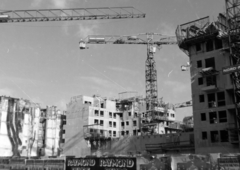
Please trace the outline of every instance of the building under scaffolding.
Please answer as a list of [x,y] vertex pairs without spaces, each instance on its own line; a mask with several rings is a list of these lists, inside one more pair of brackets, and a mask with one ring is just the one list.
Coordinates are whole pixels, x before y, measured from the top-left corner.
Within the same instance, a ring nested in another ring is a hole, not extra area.
[[219,14],[217,21],[210,21],[210,17],[206,17],[184,24],[178,26],[176,32],[179,47],[189,56],[190,61],[190,65],[192,93],[195,142],[195,149],[196,153],[201,153],[206,152],[210,153],[219,152],[225,153],[226,152],[239,152],[239,118],[240,86],[240,75],[235,66],[240,64],[239,62],[240,56],[240,26],[239,24],[240,0],[226,0],[226,14]]

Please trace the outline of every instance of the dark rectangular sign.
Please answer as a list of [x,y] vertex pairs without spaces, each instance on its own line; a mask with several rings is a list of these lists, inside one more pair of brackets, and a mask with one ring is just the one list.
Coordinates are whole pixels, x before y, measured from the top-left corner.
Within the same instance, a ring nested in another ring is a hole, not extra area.
[[113,157],[103,158],[95,157],[93,158],[67,158],[66,161],[66,170],[136,170],[136,158],[130,157],[127,158],[123,157]]
[[240,65],[235,65],[231,66],[225,67],[222,69],[223,74],[231,74],[229,73],[240,71]]

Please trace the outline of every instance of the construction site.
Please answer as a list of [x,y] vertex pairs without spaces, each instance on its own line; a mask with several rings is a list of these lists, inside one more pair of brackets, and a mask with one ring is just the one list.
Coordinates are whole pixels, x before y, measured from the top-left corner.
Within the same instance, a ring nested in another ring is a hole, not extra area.
[[[145,95],[139,95],[137,91],[130,91],[119,92],[115,98],[97,94],[87,95],[83,94],[72,96],[66,104],[66,110],[62,111],[55,106],[42,107],[33,101],[19,98],[9,97],[2,95],[0,102],[0,169],[13,169],[20,170],[24,169],[41,170],[49,169],[72,170],[93,170],[97,169],[108,170],[188,170],[193,169],[210,170],[229,169],[240,170],[240,56],[240,0],[225,0],[225,11],[219,11],[218,18],[212,20],[210,15],[178,25],[175,31],[175,35],[166,35],[151,32],[128,35],[89,35],[79,40],[79,49],[82,54],[86,50],[90,51],[101,46],[135,46],[146,47],[145,74]],[[0,12],[0,22],[6,24],[20,22],[59,21],[113,19],[136,19],[145,18],[146,14],[132,7],[116,7],[112,8],[95,8],[39,10],[40,16],[30,13],[37,11],[31,10],[7,11]],[[158,69],[154,55],[169,45],[177,45],[184,53],[189,61],[184,65],[179,66],[180,71],[190,71],[191,94],[192,98],[187,101],[176,103],[165,102],[163,98],[159,96],[160,91],[158,85],[163,82],[157,78]],[[180,120],[176,119],[179,109],[192,107],[192,114],[184,117]]]

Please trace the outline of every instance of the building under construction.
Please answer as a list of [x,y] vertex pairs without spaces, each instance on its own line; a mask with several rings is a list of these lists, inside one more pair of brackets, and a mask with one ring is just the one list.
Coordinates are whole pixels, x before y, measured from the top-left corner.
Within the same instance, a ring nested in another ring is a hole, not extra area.
[[41,108],[39,104],[28,100],[2,96],[0,98],[0,139],[1,143],[0,148],[0,157],[38,157],[59,156],[62,150],[61,146],[63,135],[63,125],[65,121],[66,116],[61,112],[54,106],[45,108]]
[[240,0],[226,0],[226,13],[220,13],[216,21],[211,21],[209,16],[186,23],[178,26],[176,32],[179,47],[189,56],[190,62],[191,81],[192,93],[194,125],[195,151],[197,153],[230,153],[239,152],[239,121],[240,83],[240,73],[238,72],[240,59],[240,48],[239,44],[240,40],[240,25],[239,21],[240,5]]

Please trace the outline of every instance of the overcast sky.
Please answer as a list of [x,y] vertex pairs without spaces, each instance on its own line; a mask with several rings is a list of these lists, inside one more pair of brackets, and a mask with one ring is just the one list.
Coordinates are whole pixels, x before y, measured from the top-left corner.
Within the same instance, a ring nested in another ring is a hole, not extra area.
[[[1,60],[0,65],[0,95],[5,95],[20,98],[30,99],[41,104],[44,108],[47,105],[55,105],[62,109],[66,109],[66,104],[72,96],[81,95],[86,95],[91,96],[95,94],[99,94],[105,97],[118,97],[118,93],[126,91],[137,91],[139,95],[145,96],[145,72],[146,46],[142,45],[90,45],[90,49],[86,50],[79,50],[78,43],[80,39],[92,34],[134,35],[140,33],[152,32],[165,34],[174,35],[177,25],[185,23],[202,17],[209,16],[213,20],[217,18],[217,14],[224,11],[224,0],[20,0],[1,0],[0,10],[35,9],[64,8],[112,7],[127,6],[132,6],[147,14],[145,19],[138,19],[108,20],[84,21],[47,22],[37,23],[19,23],[1,24],[0,29],[0,56]],[[181,72],[180,66],[184,64],[189,60],[188,56],[179,49],[177,45],[162,46],[162,49],[155,54],[158,78],[158,94],[165,102],[176,103],[187,101],[191,99],[191,88],[190,75],[189,71]],[[182,117],[193,114],[191,108],[177,109],[177,119],[182,119]]]

